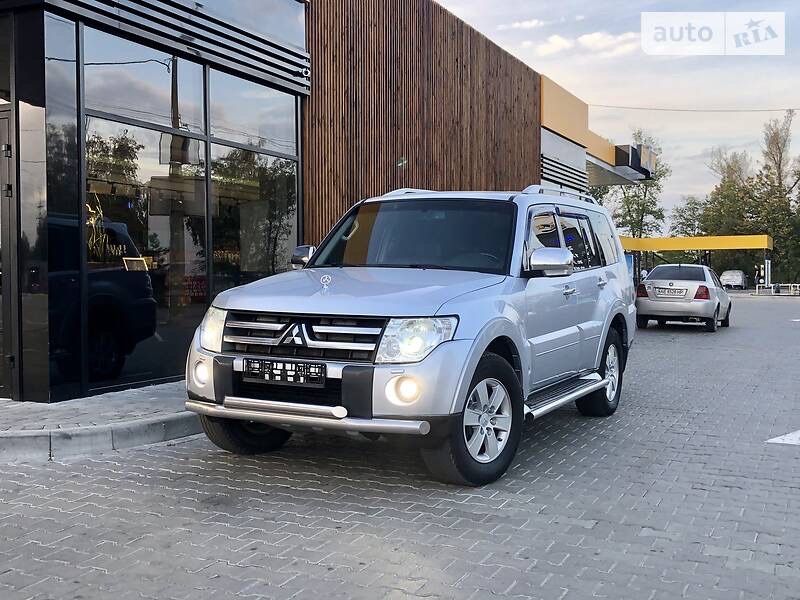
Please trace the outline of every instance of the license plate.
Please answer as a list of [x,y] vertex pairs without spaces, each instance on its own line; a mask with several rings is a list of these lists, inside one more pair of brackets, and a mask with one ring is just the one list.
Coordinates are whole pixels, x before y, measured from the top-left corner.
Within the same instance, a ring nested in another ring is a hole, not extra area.
[[670,288],[656,288],[656,294],[660,296],[679,297],[683,297],[686,293],[686,289]]
[[244,374],[245,379],[284,385],[292,385],[312,387],[324,387],[326,379],[326,365],[322,363],[311,363],[277,360],[245,359]]

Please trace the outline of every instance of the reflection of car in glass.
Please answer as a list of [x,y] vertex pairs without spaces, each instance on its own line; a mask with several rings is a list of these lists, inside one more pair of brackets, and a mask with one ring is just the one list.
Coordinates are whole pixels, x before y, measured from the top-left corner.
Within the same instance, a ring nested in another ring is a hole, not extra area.
[[637,327],[646,328],[651,320],[656,320],[661,327],[668,321],[697,322],[705,323],[706,331],[716,331],[718,324],[729,328],[732,308],[732,302],[715,272],[706,266],[690,265],[663,264],[655,267],[637,289]]
[[299,247],[292,262],[301,269],[271,277],[218,294],[193,340],[187,363],[188,409],[198,412],[208,437],[221,448],[240,453],[264,452],[280,447],[294,430],[326,430],[415,440],[430,470],[441,480],[479,486],[501,477],[515,456],[525,415],[541,416],[574,401],[583,415],[610,416],[617,408],[628,349],[635,331],[634,291],[621,246],[606,211],[590,199],[534,186],[522,193],[438,193],[403,190],[361,202],[348,212],[318,248]]
[[[127,356],[132,352],[138,343],[152,336],[156,329],[156,307],[151,280],[143,258],[133,243],[124,224],[105,221],[98,228],[101,234],[94,239],[94,249],[89,251],[88,290],[88,358],[90,379],[96,381],[116,378],[121,372]],[[51,354],[55,357],[63,376],[68,379],[78,379],[80,371],[80,276],[78,252],[62,252],[63,248],[80,248],[78,219],[63,217],[48,217],[48,227],[51,252],[48,282],[50,287],[49,304]]]
[[743,290],[747,289],[747,276],[742,270],[725,270],[720,276],[720,281],[725,289],[736,289]]

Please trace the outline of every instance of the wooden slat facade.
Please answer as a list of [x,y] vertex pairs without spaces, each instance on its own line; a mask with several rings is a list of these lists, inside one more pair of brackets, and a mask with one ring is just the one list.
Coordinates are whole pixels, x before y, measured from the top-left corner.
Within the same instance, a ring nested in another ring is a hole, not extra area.
[[360,199],[403,187],[443,190],[515,190],[540,181],[540,75],[431,0],[313,0],[308,9],[308,45],[312,63],[311,96],[303,102],[304,239],[308,243],[316,243],[348,208]]

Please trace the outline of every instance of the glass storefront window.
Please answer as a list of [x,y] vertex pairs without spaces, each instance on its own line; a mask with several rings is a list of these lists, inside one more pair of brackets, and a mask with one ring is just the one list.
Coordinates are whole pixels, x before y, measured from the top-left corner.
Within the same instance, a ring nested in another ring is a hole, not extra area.
[[203,0],[195,5],[212,15],[225,21],[239,26],[248,31],[291,43],[302,48],[306,48],[305,33],[305,15],[304,4],[296,0]]
[[245,144],[268,151],[291,155],[297,154],[296,132],[296,114],[295,98],[288,94],[217,71],[212,70],[210,76],[210,93],[211,135],[217,138]]
[[10,84],[11,66],[10,62],[11,52],[10,44],[11,34],[11,20],[8,15],[0,16],[0,105],[9,104],[11,97],[11,88]]
[[297,192],[297,167],[294,161],[276,158],[250,151],[214,145],[211,158],[212,185],[211,200],[213,241],[213,294],[229,288],[247,283],[288,269],[291,252],[297,242],[297,216],[296,212]]
[[207,300],[205,241],[205,160],[202,142],[136,127],[90,118],[87,131],[87,227],[89,346],[88,353],[90,385],[96,387],[175,376],[182,372],[186,349],[204,312]]
[[76,23],[50,14],[45,17],[46,139],[48,288],[49,298],[48,308],[50,352],[50,398],[61,398],[76,394],[74,387],[79,384],[81,373],[81,334],[82,328],[80,302],[80,213],[79,184],[80,158],[78,150],[77,79]]
[[201,65],[186,60],[91,28],[86,28],[84,35],[85,55],[84,64],[86,108],[197,133],[204,132],[203,91],[203,74]]

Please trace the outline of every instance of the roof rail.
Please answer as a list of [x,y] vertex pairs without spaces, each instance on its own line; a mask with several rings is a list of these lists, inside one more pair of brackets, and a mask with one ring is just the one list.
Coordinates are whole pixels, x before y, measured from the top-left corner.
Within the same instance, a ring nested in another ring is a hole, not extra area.
[[430,193],[431,190],[411,188],[401,188],[386,193],[382,196],[387,197],[400,196],[409,194],[422,193]]
[[573,196],[589,203],[597,204],[597,202],[592,196],[580,192],[562,188],[538,185],[530,185],[521,192],[524,194],[549,194]]

